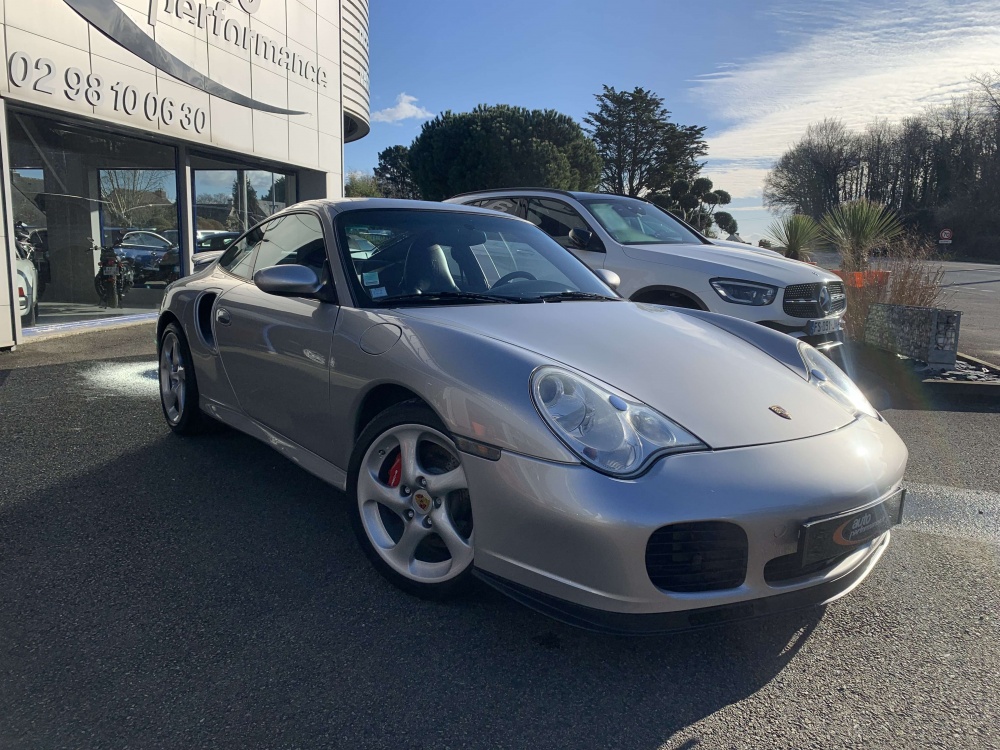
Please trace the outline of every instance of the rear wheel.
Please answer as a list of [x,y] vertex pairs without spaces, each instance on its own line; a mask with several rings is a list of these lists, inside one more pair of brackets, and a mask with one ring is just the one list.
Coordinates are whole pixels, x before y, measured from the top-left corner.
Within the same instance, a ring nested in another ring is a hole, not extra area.
[[394,585],[421,598],[442,599],[455,595],[469,584],[473,567],[474,547],[472,509],[468,486],[460,455],[437,416],[427,407],[416,402],[407,402],[381,413],[362,432],[351,460],[348,481],[348,497],[352,500],[351,519],[358,541],[377,570]]
[[175,433],[183,435],[195,434],[204,430],[207,419],[200,409],[197,382],[189,347],[183,332],[178,324],[170,323],[165,328],[159,340],[159,380],[162,410],[168,424]]
[[26,327],[35,325],[37,321],[38,311],[38,305],[37,301],[33,301],[32,305],[27,313],[21,317],[21,321],[22,327]]

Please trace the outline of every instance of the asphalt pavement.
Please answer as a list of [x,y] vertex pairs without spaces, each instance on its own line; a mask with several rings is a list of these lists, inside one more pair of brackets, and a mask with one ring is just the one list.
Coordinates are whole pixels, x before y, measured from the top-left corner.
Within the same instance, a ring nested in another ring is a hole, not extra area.
[[942,262],[941,266],[945,271],[943,279],[944,295],[942,306],[962,311],[959,339],[959,351],[995,364],[1000,364],[1000,265],[963,262]]
[[[874,574],[853,593],[826,608],[666,637],[631,639],[594,635],[555,623],[482,586],[462,601],[439,605],[410,598],[383,581],[367,563],[351,535],[344,497],[256,440],[225,429],[197,439],[178,439],[167,430],[159,410],[149,326],[35,345],[0,357],[0,430],[4,432],[0,509],[0,747],[5,748],[668,748],[1000,748],[1000,405],[959,403],[885,414],[912,450],[906,518]],[[93,336],[101,359],[81,358]]]

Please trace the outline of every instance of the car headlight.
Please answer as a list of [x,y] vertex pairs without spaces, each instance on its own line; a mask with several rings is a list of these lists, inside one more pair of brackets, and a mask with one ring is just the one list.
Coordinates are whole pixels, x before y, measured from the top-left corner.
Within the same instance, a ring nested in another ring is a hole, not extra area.
[[808,375],[809,382],[818,387],[856,416],[863,414],[881,420],[881,417],[854,382],[831,360],[809,344],[800,341],[799,350]]
[[655,459],[664,454],[708,449],[706,445],[696,437],[648,406],[575,373],[558,367],[546,366],[536,370],[531,377],[531,392],[536,408],[550,428],[582,462],[601,472],[621,477],[639,474]]
[[773,302],[777,293],[777,287],[765,284],[731,279],[712,279],[710,284],[719,296],[726,301],[737,304],[756,306],[764,306]]

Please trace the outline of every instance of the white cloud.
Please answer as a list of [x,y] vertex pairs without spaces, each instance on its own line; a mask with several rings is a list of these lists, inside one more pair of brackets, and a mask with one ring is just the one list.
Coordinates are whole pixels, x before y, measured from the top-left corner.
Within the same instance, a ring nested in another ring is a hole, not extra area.
[[397,98],[394,106],[372,113],[372,120],[379,122],[385,122],[394,123],[409,119],[423,120],[432,118],[434,114],[416,104],[417,98],[401,92]]
[[1000,47],[1000,21],[994,0],[967,0],[960,4],[939,0],[817,0],[809,5],[782,3],[773,10],[779,33],[792,41],[785,52],[726,66],[695,81],[694,93],[704,102],[714,103],[716,116],[732,124],[709,138],[709,160],[705,173],[735,197],[760,199],[763,178],[774,160],[803,135],[807,126],[828,117],[840,118],[850,128],[860,128],[880,117],[896,122],[970,90],[969,76],[998,67],[996,52]]

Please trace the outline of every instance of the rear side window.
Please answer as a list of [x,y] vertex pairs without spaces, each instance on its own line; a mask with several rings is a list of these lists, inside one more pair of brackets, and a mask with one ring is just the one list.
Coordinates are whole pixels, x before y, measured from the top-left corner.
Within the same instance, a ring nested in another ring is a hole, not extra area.
[[508,197],[501,197],[497,198],[481,199],[468,204],[475,206],[503,212],[523,218],[523,199]]
[[527,212],[527,219],[540,228],[564,247],[570,248],[569,232],[575,228],[591,231],[586,220],[574,209],[564,202],[548,199],[539,199],[533,198],[528,201]]

